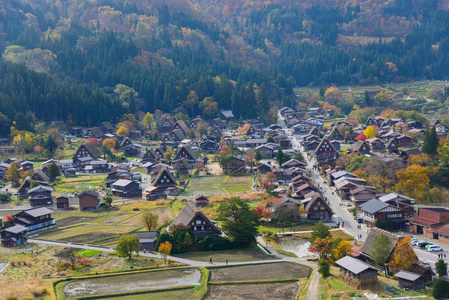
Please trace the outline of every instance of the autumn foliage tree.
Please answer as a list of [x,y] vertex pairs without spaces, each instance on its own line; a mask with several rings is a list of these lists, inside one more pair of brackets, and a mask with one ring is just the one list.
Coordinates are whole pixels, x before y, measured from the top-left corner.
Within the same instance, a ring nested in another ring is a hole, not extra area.
[[143,213],[141,219],[142,222],[147,231],[149,231],[157,229],[159,216],[151,213],[151,212],[148,211]]
[[166,241],[163,243],[161,243],[158,249],[159,254],[160,253],[164,260],[165,265],[166,264],[166,260],[168,255],[170,255],[172,248],[172,244],[170,242]]
[[401,171],[397,171],[397,176],[399,180],[396,186],[397,190],[402,193],[411,198],[421,201],[425,200],[426,196],[425,192],[429,186],[430,180],[429,175],[430,171],[430,167],[425,167],[418,165],[412,165]]
[[370,139],[375,137],[376,135],[374,130],[372,126],[367,126],[367,127],[363,133],[365,135],[366,139]]
[[18,169],[15,163],[11,162],[10,167],[6,170],[5,178],[7,181],[11,181],[16,187],[19,184],[20,174]]
[[401,270],[410,271],[413,263],[417,258],[415,253],[411,244],[411,238],[412,237],[408,236],[403,238],[397,243],[392,255],[389,265],[393,272],[397,272]]
[[355,139],[355,140],[360,141],[365,141],[367,138],[367,136],[363,133],[359,134]]
[[344,257],[350,253],[352,249],[352,243],[346,240],[341,240],[332,251],[332,256],[331,256],[333,264],[334,262]]
[[343,99],[343,97],[339,89],[338,88],[330,87],[331,88],[327,89],[324,95],[325,100],[330,104],[333,105],[340,103]]
[[102,145],[103,145],[112,150],[113,149],[115,148],[115,144],[116,144],[115,140],[111,138],[107,138],[103,141]]
[[325,238],[316,238],[313,244],[309,249],[310,252],[320,255],[320,259],[329,259],[327,258],[331,255],[332,249],[332,245],[333,241],[331,237],[329,236]]
[[89,138],[88,137],[87,142],[91,142],[96,146],[98,147],[98,141],[94,138]]

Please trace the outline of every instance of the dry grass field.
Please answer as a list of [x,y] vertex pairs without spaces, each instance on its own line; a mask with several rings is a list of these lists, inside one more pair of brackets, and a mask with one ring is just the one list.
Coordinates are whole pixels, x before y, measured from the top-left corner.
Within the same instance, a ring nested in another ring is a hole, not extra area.
[[[75,237],[75,236],[91,234],[108,234],[113,235],[127,233],[138,229],[138,227],[132,226],[117,226],[101,225],[97,224],[95,225],[84,225],[68,228],[47,233],[40,234],[39,238],[51,240],[61,240]],[[89,242],[88,240],[84,242]]]

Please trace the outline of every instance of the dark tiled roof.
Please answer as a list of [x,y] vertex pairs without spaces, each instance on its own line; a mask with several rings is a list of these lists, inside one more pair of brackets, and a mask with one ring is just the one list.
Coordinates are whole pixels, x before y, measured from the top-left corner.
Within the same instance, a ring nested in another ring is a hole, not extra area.
[[402,271],[400,271],[394,275],[396,277],[400,279],[403,279],[409,281],[414,281],[420,278],[421,276],[421,274],[419,274],[411,272],[400,270]]
[[355,274],[359,274],[367,270],[371,269],[375,271],[379,271],[378,269],[362,261],[355,258],[349,256],[345,256],[335,262],[336,264],[345,269],[346,269]]
[[34,208],[22,211],[25,213],[33,217],[38,217],[46,215],[51,214],[54,212],[45,207],[40,207],[38,208]]
[[89,191],[85,191],[78,195],[78,199],[79,198],[85,195],[89,195],[95,197],[97,197],[98,199],[99,195],[99,194],[94,191],[88,190]]
[[391,205],[388,204],[383,202],[376,199],[374,199],[369,201],[368,201],[360,205],[360,209],[370,214],[373,214]]

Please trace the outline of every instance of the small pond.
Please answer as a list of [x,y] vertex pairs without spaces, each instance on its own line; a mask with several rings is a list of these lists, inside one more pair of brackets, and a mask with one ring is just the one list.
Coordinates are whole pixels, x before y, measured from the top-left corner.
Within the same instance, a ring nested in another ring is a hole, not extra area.
[[190,269],[186,270],[171,270],[123,275],[77,280],[67,284],[62,288],[66,297],[76,297],[92,295],[96,295],[120,293],[132,291],[157,289],[166,288],[170,288],[180,286],[199,285],[202,275],[200,269]]
[[285,237],[280,237],[278,243],[279,247],[284,250],[295,254],[297,257],[302,258],[309,257],[313,256],[313,253],[309,252],[308,249],[311,245],[309,241],[307,240],[292,236],[283,236]]

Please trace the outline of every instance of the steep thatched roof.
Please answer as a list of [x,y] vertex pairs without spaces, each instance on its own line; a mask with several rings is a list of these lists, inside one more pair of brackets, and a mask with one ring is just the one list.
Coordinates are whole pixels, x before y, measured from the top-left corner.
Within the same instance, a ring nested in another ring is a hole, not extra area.
[[382,235],[383,235],[387,236],[390,242],[389,249],[390,253],[390,255],[398,242],[402,237],[388,231],[373,227],[369,231],[368,236],[363,245],[361,249],[361,253],[371,258],[372,256],[372,247],[376,238]]

